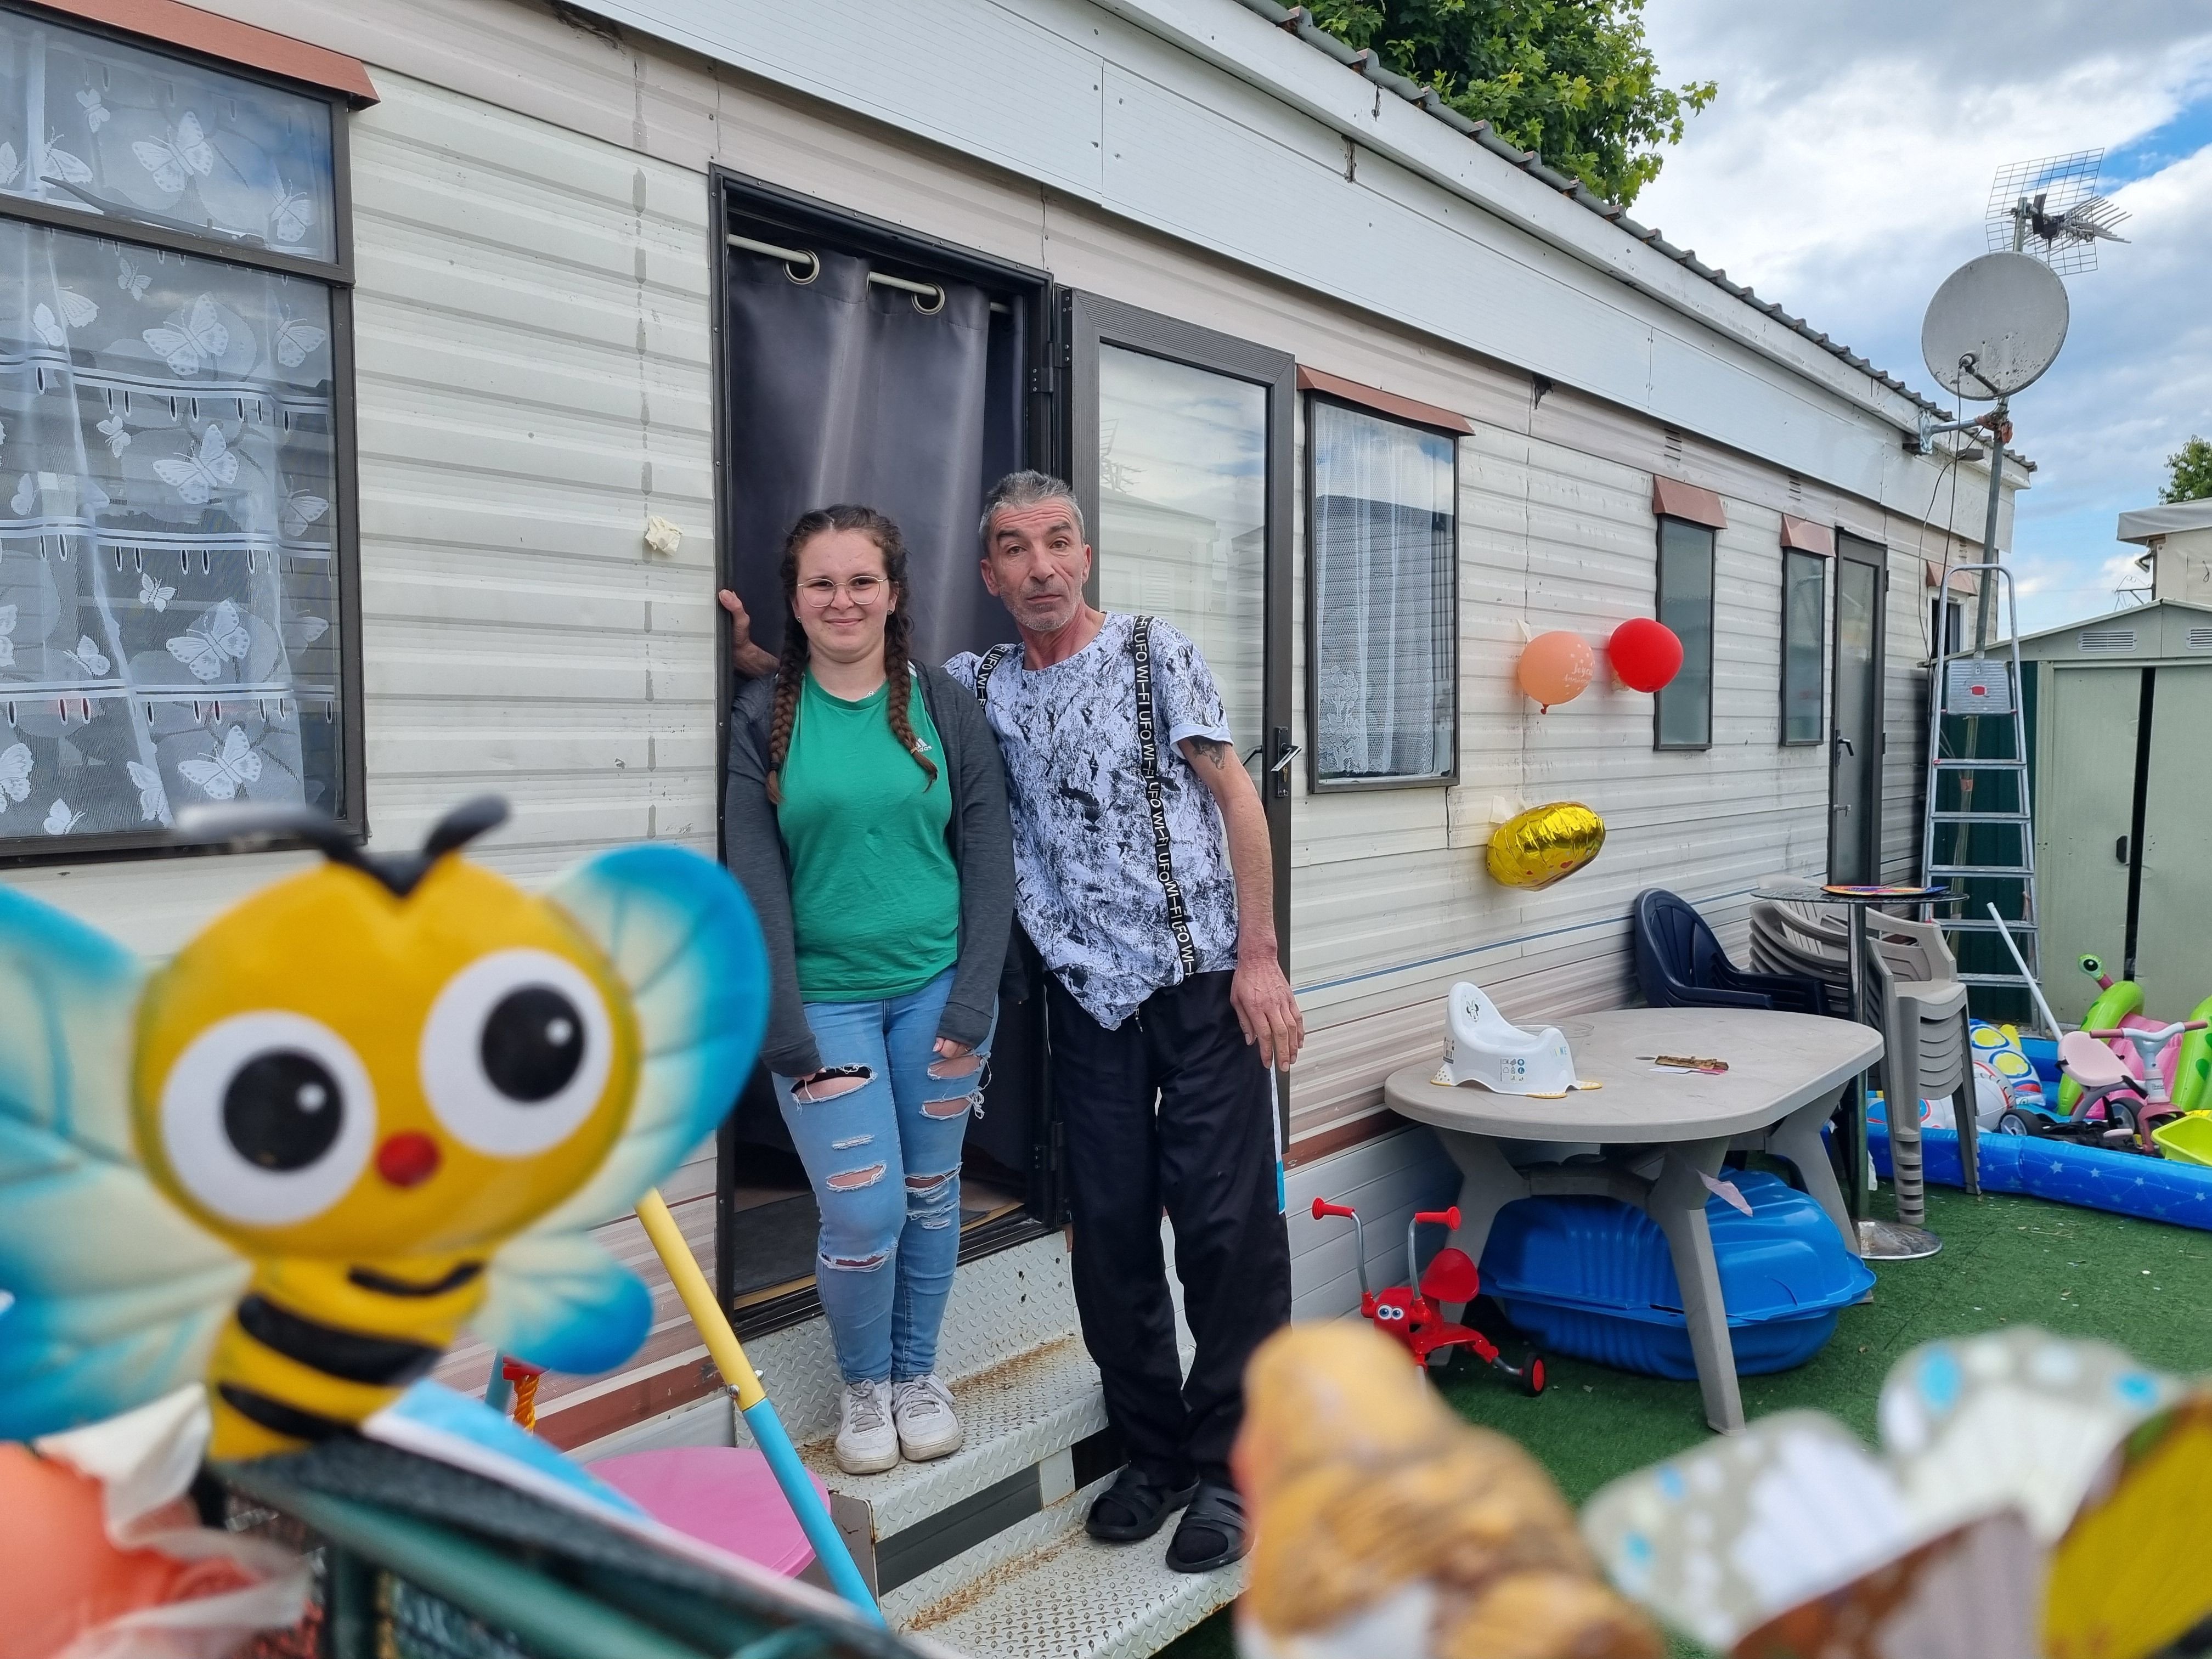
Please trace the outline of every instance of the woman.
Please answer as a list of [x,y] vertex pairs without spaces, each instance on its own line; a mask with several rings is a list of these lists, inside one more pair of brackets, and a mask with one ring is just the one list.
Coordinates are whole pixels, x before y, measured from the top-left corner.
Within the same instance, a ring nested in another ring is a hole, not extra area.
[[959,1252],[959,1164],[969,1112],[981,1093],[1013,908],[1011,834],[1000,750],[975,699],[938,668],[910,664],[907,552],[895,523],[867,507],[841,505],[804,514],[787,534],[780,571],[787,611],[779,671],[740,692],[732,723],[726,817],[729,864],[752,896],[773,965],[772,1010],[762,1054],[822,1214],[817,1281],[846,1386],[835,1453],[846,1472],[862,1474],[949,1454],[963,1443],[951,1399],[934,1371],[938,1334]]

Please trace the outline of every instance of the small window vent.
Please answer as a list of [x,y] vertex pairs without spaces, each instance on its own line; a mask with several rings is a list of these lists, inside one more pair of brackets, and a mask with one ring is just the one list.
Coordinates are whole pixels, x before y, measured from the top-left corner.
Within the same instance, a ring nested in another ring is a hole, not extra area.
[[1680,429],[1670,427],[1664,428],[1664,453],[1668,464],[1678,466],[1683,457],[1684,436]]
[[2082,629],[2078,637],[2078,648],[2083,654],[2113,654],[2132,653],[2136,647],[2136,632],[2133,628],[2095,628]]
[[2186,630],[2186,648],[2192,651],[2212,651],[2212,627],[2200,626],[2192,626]]

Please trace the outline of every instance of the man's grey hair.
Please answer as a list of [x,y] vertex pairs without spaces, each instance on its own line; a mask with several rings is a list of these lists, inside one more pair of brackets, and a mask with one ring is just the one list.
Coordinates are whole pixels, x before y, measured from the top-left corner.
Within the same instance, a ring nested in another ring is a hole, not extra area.
[[987,496],[979,527],[979,539],[988,552],[994,516],[1002,509],[1027,507],[1053,501],[1066,502],[1079,539],[1087,542],[1087,533],[1083,512],[1069,484],[1058,477],[1034,470],[1024,470],[1007,474],[997,482]]

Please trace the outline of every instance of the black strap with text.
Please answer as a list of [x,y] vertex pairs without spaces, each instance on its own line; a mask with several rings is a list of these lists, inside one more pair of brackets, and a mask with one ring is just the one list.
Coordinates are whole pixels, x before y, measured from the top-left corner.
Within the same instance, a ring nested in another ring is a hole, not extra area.
[[1175,939],[1183,975],[1188,976],[1198,972],[1198,957],[1188,925],[1188,914],[1173,868],[1171,839],[1165,814],[1152,670],[1151,617],[1135,617],[1132,638],[1140,769],[1153,835],[1156,872],[1165,896],[1167,920]]

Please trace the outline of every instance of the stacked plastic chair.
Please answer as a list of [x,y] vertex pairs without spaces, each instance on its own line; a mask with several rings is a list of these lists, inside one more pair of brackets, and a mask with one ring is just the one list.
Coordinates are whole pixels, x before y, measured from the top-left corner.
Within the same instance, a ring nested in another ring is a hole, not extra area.
[[[1884,1035],[1883,1078],[1899,1220],[1913,1227],[1925,1224],[1918,1102],[1954,1097],[1968,1189],[1975,1190],[1975,1118],[1966,988],[1958,979],[1954,958],[1937,926],[1875,913],[1867,917],[1866,1006]],[[1827,993],[1831,1009],[1840,1015],[1849,1011],[1850,917],[1841,908],[1821,904],[1818,888],[1806,883],[1804,899],[1758,901],[1753,907],[1751,957],[1754,967],[1764,972],[1796,974],[1817,979]],[[1770,890],[1795,884],[1789,877],[1769,877],[1759,884]]]
[[1869,1006],[1880,1012],[1885,1047],[1882,1063],[1892,1174],[1899,1220],[1908,1226],[1924,1227],[1926,1213],[1921,1129],[1921,1102],[1952,1098],[1969,1190],[1974,1189],[1976,1119],[1966,986],[1957,979],[1945,949],[1942,978],[1907,979],[1899,975],[1888,950],[1870,948],[1866,966]]

